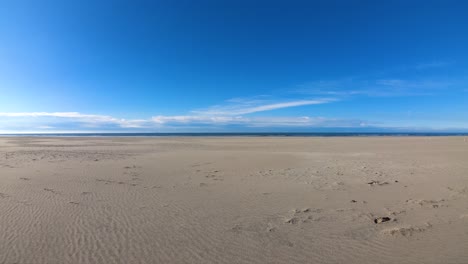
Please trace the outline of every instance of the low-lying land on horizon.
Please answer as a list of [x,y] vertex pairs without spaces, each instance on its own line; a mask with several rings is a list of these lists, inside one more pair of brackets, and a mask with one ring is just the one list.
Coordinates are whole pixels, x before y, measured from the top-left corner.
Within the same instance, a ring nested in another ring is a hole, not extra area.
[[439,137],[0,137],[0,263],[346,263],[468,263],[468,138],[461,136]]
[[143,132],[139,133],[129,132],[113,132],[101,133],[97,132],[81,133],[18,133],[12,133],[4,134],[0,133],[1,137],[71,137],[233,137],[231,136],[248,137],[363,137],[392,136],[405,137],[410,136],[412,137],[431,136],[435,137],[440,136],[468,136],[468,132],[414,132],[402,131],[400,132],[211,132],[209,133],[193,132],[163,133],[159,132]]

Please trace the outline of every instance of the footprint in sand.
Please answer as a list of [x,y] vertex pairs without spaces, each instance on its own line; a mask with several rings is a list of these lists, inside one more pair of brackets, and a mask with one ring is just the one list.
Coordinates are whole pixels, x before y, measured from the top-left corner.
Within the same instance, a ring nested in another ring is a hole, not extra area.
[[459,189],[454,188],[450,187],[447,187],[448,190],[454,193],[452,196],[455,197],[466,196],[468,193],[468,188],[466,187]]
[[367,183],[367,184],[371,186],[378,186],[386,185],[390,184],[386,181],[383,182],[375,180],[373,180]]
[[240,233],[242,230],[242,226],[238,224],[235,225],[235,226],[230,229],[230,231],[236,233]]
[[125,170],[123,174],[132,177],[132,180],[140,180],[139,175],[140,177],[140,169],[141,167],[134,165],[132,166],[125,166],[124,168]]
[[323,211],[320,209],[303,208],[305,209],[294,209],[290,212],[292,212],[292,216],[284,218],[284,223],[295,225],[301,223],[306,223],[310,221],[310,220],[315,221],[316,221],[321,217],[317,217],[314,215]]
[[406,200],[406,203],[412,204],[416,204],[422,207],[429,207],[436,208],[443,207],[447,207],[447,205],[444,205],[443,202],[445,202],[445,199],[433,200],[423,200],[425,199],[418,200],[408,199],[410,200]]
[[266,230],[268,232],[275,232],[276,230],[276,225],[275,227],[272,223],[268,223]]
[[61,194],[53,189],[49,188],[47,188],[42,189],[48,192],[50,192],[54,194]]
[[114,183],[114,181],[102,179],[96,179],[96,181],[100,182],[104,182],[106,184]]
[[383,230],[382,233],[387,235],[396,236],[402,236],[409,237],[415,235],[415,234],[424,232],[431,228],[433,226],[429,223],[425,223],[424,225],[418,226],[410,226],[396,227]]
[[390,215],[397,216],[397,215],[406,214],[407,212],[406,210],[402,210],[394,211],[387,209],[387,211],[388,211]]
[[389,217],[377,217],[379,218],[375,218],[374,221],[375,224],[379,224],[391,221],[392,219]]
[[205,165],[209,165],[213,163],[210,162],[207,162],[203,163],[196,163],[190,166],[193,167],[199,167]]
[[223,181],[224,179],[218,175],[220,172],[219,170],[215,170],[211,172],[207,175],[205,175],[205,178],[207,178],[211,179],[215,181]]
[[462,219],[468,219],[468,213],[466,214],[461,214],[459,218]]
[[299,221],[299,218],[295,217],[293,217],[285,219],[285,223],[292,224],[294,225],[299,223],[300,219]]

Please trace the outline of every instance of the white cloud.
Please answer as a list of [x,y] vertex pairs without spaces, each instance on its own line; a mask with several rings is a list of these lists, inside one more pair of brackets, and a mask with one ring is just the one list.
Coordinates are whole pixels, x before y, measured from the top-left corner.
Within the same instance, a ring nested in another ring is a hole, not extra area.
[[334,101],[334,99],[301,100],[282,102],[275,102],[264,100],[238,99],[227,100],[227,104],[210,107],[204,110],[192,111],[192,114],[186,115],[175,115],[169,116],[161,115],[146,119],[127,119],[117,118],[109,115],[87,114],[76,112],[18,112],[12,113],[4,112],[0,112],[0,129],[30,129],[34,128],[43,130],[60,129],[67,126],[76,129],[90,129],[97,130],[101,128],[122,128],[145,129],[164,128],[164,126],[199,125],[212,125],[216,126],[229,125],[239,125],[249,127],[263,127],[274,126],[278,127],[299,126],[327,126],[331,124],[348,126],[352,123],[354,125],[358,124],[357,122],[304,116],[304,117],[248,117],[242,116],[253,113],[262,112],[285,108],[329,103]]
[[421,63],[414,66],[415,69],[418,70],[423,70],[433,68],[439,68],[448,66],[452,64],[452,62],[444,61],[435,61],[433,62],[425,63]]
[[155,123],[171,125],[184,124],[222,125],[241,125],[249,127],[328,127],[357,127],[368,126],[367,124],[360,120],[333,119],[321,117],[311,117],[307,116],[299,117],[244,117],[240,116],[234,117],[220,117],[198,116],[158,116],[151,118]]
[[89,115],[83,115],[79,113],[75,112],[22,112],[12,113],[0,112],[0,117],[64,117],[73,118],[87,116],[91,116]]
[[192,115],[194,116],[187,115],[183,115],[185,116],[158,116],[152,117],[152,121],[158,124],[171,123],[214,123],[226,123],[234,121],[234,120],[238,118],[233,117],[217,116],[200,116]]
[[407,86],[407,82],[404,81],[399,79],[384,79],[382,80],[377,80],[376,83],[377,85],[392,86],[402,86],[406,84]]
[[324,104],[336,101],[336,99],[324,98],[325,99],[307,100],[301,100],[285,102],[275,103],[267,103],[261,100],[246,100],[236,99],[235,101],[231,100],[229,104],[221,106],[215,106],[205,109],[192,111],[192,113],[203,116],[207,115],[214,116],[234,116],[274,110],[285,108],[295,107],[300,106],[311,105]]
[[[342,99],[355,96],[376,97],[390,97],[430,95],[440,93],[447,89],[457,87],[457,82],[451,81],[427,79],[415,80],[411,80],[392,78],[385,79],[369,78],[365,79],[359,78],[349,78],[340,80],[322,81],[310,82],[299,86],[292,93],[305,95],[326,96],[334,96]],[[465,81],[458,84],[466,83]]]
[[136,128],[141,127],[148,121],[139,119],[133,120],[121,119],[106,115],[84,114],[77,112],[20,112],[12,113],[0,112],[0,117],[13,118],[58,118],[77,121],[90,125],[109,124],[114,124],[124,128]]
[[54,127],[45,125],[41,126],[38,126],[37,129],[44,130],[50,129],[54,129]]

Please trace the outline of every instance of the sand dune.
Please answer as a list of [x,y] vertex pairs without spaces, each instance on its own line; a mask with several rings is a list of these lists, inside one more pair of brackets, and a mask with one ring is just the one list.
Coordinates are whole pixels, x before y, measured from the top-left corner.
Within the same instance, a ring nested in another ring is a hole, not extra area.
[[468,263],[468,142],[462,137],[278,138],[233,137],[225,138],[13,138],[3,137],[0,141],[0,263]]

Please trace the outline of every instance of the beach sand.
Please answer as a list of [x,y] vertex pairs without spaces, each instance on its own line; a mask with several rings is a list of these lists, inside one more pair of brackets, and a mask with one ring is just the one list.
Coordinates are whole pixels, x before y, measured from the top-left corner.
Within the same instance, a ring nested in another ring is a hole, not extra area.
[[468,263],[468,142],[462,137],[233,137],[89,138],[3,137],[0,141],[0,263],[249,263]]

